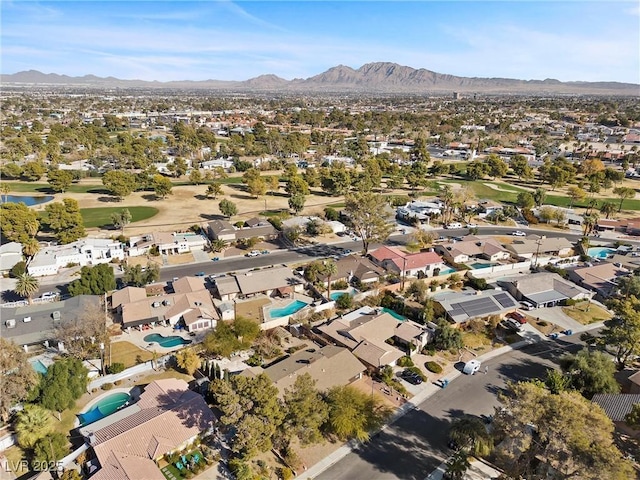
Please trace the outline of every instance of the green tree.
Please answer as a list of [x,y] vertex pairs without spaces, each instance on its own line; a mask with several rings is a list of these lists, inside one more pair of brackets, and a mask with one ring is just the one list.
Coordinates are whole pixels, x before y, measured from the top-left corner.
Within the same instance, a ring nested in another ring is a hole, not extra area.
[[294,211],[297,216],[304,208],[306,200],[306,196],[299,193],[297,193],[289,197],[288,204],[290,209]]
[[234,351],[249,348],[252,343],[258,336],[260,332],[260,327],[255,321],[239,316],[231,323],[223,322],[218,322],[215,329],[205,337],[203,344],[208,353],[220,355],[224,357],[230,356]]
[[68,190],[72,183],[74,177],[71,171],[63,170],[51,170],[47,175],[49,183],[53,191],[63,193]]
[[222,214],[229,218],[230,218],[238,213],[237,207],[236,204],[226,199],[222,199],[219,204],[219,208]]
[[22,174],[22,168],[17,164],[13,162],[8,162],[0,167],[0,173],[3,179],[19,179]]
[[640,430],[640,403],[636,403],[632,406],[632,410],[625,417],[625,422],[628,426],[637,430]]
[[23,165],[22,170],[22,178],[28,181],[39,181],[46,172],[46,167],[42,162],[38,161],[31,161]]
[[[553,394],[536,382],[522,382],[508,385],[508,391],[499,397],[503,407],[496,410],[493,424],[496,437],[505,439],[497,448],[497,455],[507,467],[508,478],[559,478],[579,478],[587,480],[598,480],[603,478],[619,480],[633,478],[632,468],[628,462],[623,460],[613,441],[614,426],[603,410],[573,391]],[[533,462],[536,458],[544,461]]]
[[570,354],[563,355],[560,360],[560,365],[563,371],[571,379],[571,386],[584,395],[588,399],[592,398],[595,393],[618,393],[620,388],[614,376],[616,370],[615,365],[611,360],[609,356],[599,351],[591,351],[586,348],[574,355]]
[[14,427],[19,445],[24,448],[33,448],[37,441],[53,431],[53,419],[50,412],[46,409],[38,405],[32,404],[27,404],[17,415]]
[[613,350],[619,369],[623,369],[632,359],[640,354],[640,300],[633,296],[631,296],[618,302],[614,306],[615,315],[611,320],[605,321],[605,327],[601,332],[601,337],[600,341],[607,347]]
[[30,260],[40,251],[40,245],[36,238],[30,238],[22,244],[22,254]]
[[572,208],[576,201],[581,201],[585,198],[588,193],[581,188],[577,186],[570,186],[567,190],[568,195],[571,200],[569,208]]
[[257,198],[266,194],[267,190],[267,184],[264,178],[260,176],[255,177],[247,181],[247,189],[249,193]]
[[611,202],[603,202],[601,206],[600,207],[600,212],[605,215],[606,219],[609,219],[611,215],[615,213],[617,209],[615,203]]
[[0,337],[0,372],[3,372],[2,387],[2,395],[0,395],[0,418],[4,423],[8,422],[10,409],[17,403],[27,398],[29,394],[38,384],[38,378],[35,372],[27,360],[27,356],[23,348],[8,340]]
[[213,183],[209,185],[208,184],[205,194],[207,198],[212,197],[215,199],[219,196],[223,195],[223,193],[222,186],[218,183]]
[[154,176],[153,183],[153,189],[155,193],[156,197],[163,199],[168,195],[172,194],[172,183],[170,179],[162,175],[158,174]]
[[309,186],[302,176],[294,175],[289,178],[287,182],[285,187],[285,191],[292,197],[296,195],[301,195],[305,196],[309,194]]
[[569,390],[571,387],[571,378],[560,371],[553,369],[547,370],[547,375],[544,382],[546,387],[551,393],[556,394],[565,391]]
[[62,433],[56,432],[52,432],[39,439],[34,446],[33,464],[39,466],[45,464],[51,464],[57,462],[69,454],[69,443],[67,438]]
[[203,176],[199,169],[195,168],[193,169],[192,169],[189,175],[189,180],[192,184],[196,185],[200,185],[204,181]]
[[333,196],[345,195],[351,186],[351,175],[342,162],[333,162],[329,169],[322,169],[320,174],[321,178],[321,185],[323,190]]
[[546,191],[542,188],[537,188],[533,193],[533,197],[535,201],[535,205],[539,207],[543,205],[546,198]]
[[532,194],[528,192],[518,192],[516,203],[520,208],[529,210],[535,206],[535,200]]
[[471,180],[477,180],[483,178],[489,171],[489,166],[485,163],[478,161],[473,161],[466,165],[466,176]]
[[127,225],[131,222],[132,216],[129,210],[126,208],[118,212],[114,212],[111,216],[111,221],[114,226],[115,227],[120,229],[122,234],[124,235],[124,230]]
[[497,155],[491,153],[486,160],[486,164],[488,165],[488,174],[495,179],[496,178],[501,178],[505,176],[509,168],[508,164]]
[[462,449],[457,452],[451,457],[449,459],[446,464],[446,469],[445,471],[448,479],[455,480],[463,480],[465,477],[467,471],[471,466],[468,458],[468,454],[466,450]]
[[17,281],[14,288],[14,292],[22,297],[27,299],[30,305],[31,303],[33,294],[37,292],[39,288],[39,281],[33,276],[27,273],[25,273],[17,277]]
[[41,393],[39,400],[40,405],[50,410],[61,412],[66,409],[71,408],[75,405],[75,401],[85,393],[88,380],[87,374],[88,372],[79,359],[71,358],[64,358],[55,362],[47,369],[47,373],[43,376],[40,387]]
[[69,293],[73,296],[84,295],[101,295],[116,289],[116,284],[113,269],[110,264],[101,264],[93,266],[82,266],[80,273],[80,278],[70,283],[68,289]]
[[120,201],[132,193],[137,187],[136,177],[130,173],[122,170],[110,170],[103,175],[102,180],[103,184],[112,196],[116,197],[118,201]]
[[86,235],[82,215],[81,215],[78,201],[74,199],[65,198],[62,203],[58,202],[54,202],[49,204],[44,208],[47,215],[47,221],[48,226],[55,234],[58,241],[62,244],[67,244],[78,240]]
[[629,299],[630,295],[640,299],[640,275],[633,275],[617,278],[617,284],[619,293],[625,298],[623,299]]
[[635,197],[635,191],[633,188],[623,187],[617,187],[613,189],[613,193],[620,198],[620,202],[618,208],[618,213],[621,212],[622,206],[625,199],[630,199]]
[[463,347],[463,341],[461,332],[457,329],[452,327],[446,320],[442,319],[437,322],[438,328],[436,331],[434,339],[434,346],[440,350],[458,350]]
[[201,359],[193,348],[185,348],[176,353],[176,359],[178,367],[185,371],[187,374],[192,375],[201,364]]
[[302,445],[307,445],[318,443],[322,438],[321,428],[328,418],[328,408],[315,386],[316,381],[307,373],[297,377],[293,387],[285,390],[284,405],[286,414],[283,423],[284,436],[289,438],[294,435],[299,439]]
[[360,441],[365,441],[369,439],[369,432],[382,426],[390,412],[388,408],[382,405],[378,397],[373,397],[351,386],[335,386],[328,391],[325,398],[329,408],[329,415],[326,427],[328,431],[342,441],[353,439]]
[[384,198],[371,192],[359,192],[348,195],[345,199],[345,210],[348,216],[353,229],[358,234],[362,240],[363,248],[363,253],[367,255],[370,244],[374,242],[378,242],[383,243],[388,238],[394,227],[387,222],[387,218],[386,209],[387,205]]
[[40,226],[38,219],[37,212],[27,207],[23,202],[18,203],[3,203],[0,207],[0,230],[4,238],[9,241],[13,241],[23,243],[36,236],[39,230]]
[[510,162],[510,166],[514,173],[520,179],[533,179],[533,170],[529,165],[527,159],[522,155],[515,155]]

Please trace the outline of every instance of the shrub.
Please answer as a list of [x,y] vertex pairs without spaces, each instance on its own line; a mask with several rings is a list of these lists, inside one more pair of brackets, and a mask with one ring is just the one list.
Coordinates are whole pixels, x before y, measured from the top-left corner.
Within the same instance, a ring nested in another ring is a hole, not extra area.
[[443,369],[442,368],[438,363],[433,361],[430,361],[425,363],[425,367],[430,371],[437,374],[442,373]]
[[468,285],[477,290],[485,290],[489,288],[485,279],[484,278],[480,278],[468,277],[467,279]]
[[281,480],[289,480],[293,479],[293,474],[290,468],[286,467],[280,467],[277,472],[278,476]]
[[403,206],[410,202],[411,198],[407,195],[395,195],[390,198],[390,205],[394,207]]
[[401,367],[410,367],[414,366],[414,363],[410,356],[403,356],[397,361],[397,365]]
[[124,364],[123,363],[115,362],[117,363],[113,363],[107,367],[107,373],[112,374],[116,374],[122,372],[125,368]]
[[543,327],[548,326],[548,322],[544,321],[537,321],[538,325]]
[[326,207],[324,210],[324,214],[326,219],[330,221],[338,221],[340,216],[338,211],[335,209],[331,207]]
[[539,222],[537,217],[533,214],[531,210],[527,209],[522,209],[522,215],[527,222],[531,224],[538,224]]
[[573,306],[577,304],[578,302],[576,300],[572,299],[566,299],[565,301],[565,305],[568,306]]
[[332,289],[337,290],[344,290],[348,288],[348,283],[344,280],[340,280],[335,282],[332,284]]
[[112,389],[114,385],[111,383],[106,383],[100,386],[101,389],[107,391]]
[[24,261],[20,261],[13,266],[10,271],[10,275],[12,278],[16,278],[25,273],[26,273],[26,264]]
[[350,308],[353,304],[353,300],[351,296],[348,294],[341,294],[336,301],[336,307],[340,309],[346,309]]
[[122,384],[122,380],[117,380],[113,382],[115,386],[118,386]]

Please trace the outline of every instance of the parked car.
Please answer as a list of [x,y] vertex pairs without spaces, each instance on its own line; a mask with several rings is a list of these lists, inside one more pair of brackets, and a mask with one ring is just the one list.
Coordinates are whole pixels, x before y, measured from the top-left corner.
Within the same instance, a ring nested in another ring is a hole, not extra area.
[[506,315],[509,318],[511,318],[515,320],[521,324],[523,324],[527,323],[527,321],[526,317],[522,313],[515,311],[516,312],[511,312]]
[[55,292],[45,292],[39,297],[42,299],[52,299],[58,297],[58,294]]
[[535,306],[529,302],[523,301],[524,302],[520,302],[521,306],[522,309],[527,311],[536,309],[535,308]]
[[526,236],[526,233],[522,231],[517,230],[517,231],[512,232],[512,236],[515,236],[522,237]]
[[470,223],[465,226],[468,228],[477,228],[478,225],[474,223]]
[[449,224],[445,227],[448,229],[457,229],[462,228],[462,224],[457,222],[454,222]]
[[194,275],[197,277],[204,277],[206,275],[205,272],[199,272]]
[[423,381],[421,377],[417,374],[416,373],[409,370],[404,370],[400,376],[408,382],[414,385],[418,385],[422,383]]
[[268,254],[271,252],[268,250],[261,250],[260,253],[263,254]]
[[512,318],[507,318],[504,323],[506,327],[519,333],[522,329],[522,327],[521,323],[516,320]]
[[245,257],[256,257],[260,255],[260,251],[256,250],[252,250],[252,251],[245,254]]

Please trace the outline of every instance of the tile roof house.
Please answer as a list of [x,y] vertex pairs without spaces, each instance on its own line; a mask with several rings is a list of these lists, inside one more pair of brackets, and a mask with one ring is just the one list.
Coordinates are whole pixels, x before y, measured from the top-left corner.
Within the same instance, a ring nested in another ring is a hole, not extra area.
[[316,388],[322,392],[336,386],[347,385],[360,378],[365,369],[361,362],[346,348],[330,345],[314,351],[305,350],[300,351],[266,368],[254,367],[246,371],[245,375],[256,375],[263,373],[269,377],[278,389],[280,397],[284,395],[286,389],[292,388],[296,380],[300,376],[308,373],[316,382]]
[[255,237],[265,239],[270,239],[274,238],[278,235],[278,231],[266,220],[257,218],[253,218],[244,224],[248,226],[241,228],[237,228],[229,222],[224,220],[215,220],[208,223],[207,232],[210,238],[214,240],[222,240],[230,242]]
[[187,383],[179,379],[166,379],[155,381],[148,385],[140,396],[138,402],[79,430],[94,451],[101,468],[90,477],[96,480],[164,480],[164,477],[155,462],[167,453],[179,450],[192,441],[200,434],[211,430],[216,419],[201,395],[189,390]]
[[525,239],[517,238],[510,244],[505,245],[505,249],[511,252],[513,256],[521,260],[533,259],[536,255],[541,256],[566,256],[571,254],[573,249],[573,244],[563,237],[554,238],[548,237],[543,237],[538,239]]
[[602,263],[590,267],[578,268],[569,272],[569,277],[579,285],[595,292],[603,297],[607,297],[616,293],[618,289],[615,282],[618,277],[625,276],[629,274],[628,270],[609,263]]
[[459,264],[467,262],[475,258],[480,258],[492,261],[507,260],[512,256],[498,241],[491,238],[483,239],[471,236],[466,236],[463,240],[454,243],[437,245],[434,250],[440,254],[447,260]]
[[112,293],[112,306],[121,317],[123,328],[130,328],[147,324],[164,323],[175,325],[179,322],[185,325],[186,330],[190,332],[215,328],[217,321],[220,317],[214,305],[213,300],[202,279],[197,277],[184,277],[172,283],[175,293],[148,297],[142,294],[143,289],[134,289],[130,287]]
[[81,321],[84,317],[87,308],[101,305],[102,295],[80,295],[61,301],[35,304],[11,308],[1,308],[0,336],[19,345],[33,345],[55,340],[55,330],[59,324],[69,321]]
[[434,270],[441,270],[446,267],[442,258],[436,253],[432,251],[412,254],[407,253],[395,247],[391,247],[383,246],[370,253],[370,257],[374,263],[381,266],[387,270],[406,276],[434,276]]
[[279,290],[289,287],[292,291],[297,292],[302,291],[304,285],[300,278],[295,276],[290,268],[286,267],[273,267],[256,270],[215,279],[215,283],[218,294],[221,300],[226,301],[232,300],[237,297],[247,297],[259,294],[263,294],[270,296]]
[[578,300],[589,299],[593,297],[593,293],[579,286],[555,273],[549,272],[541,272],[533,274],[500,280],[498,284],[503,287],[515,298],[520,301],[526,301],[532,304],[536,307],[551,307],[564,302],[569,299],[574,300]]
[[626,414],[630,413],[634,404],[640,403],[640,394],[595,394],[592,399],[592,402],[600,406],[605,412],[610,419],[614,422],[624,422]]
[[[349,282],[356,280],[362,283],[369,283],[378,281],[385,272],[383,268],[376,265],[366,258],[355,255],[349,255],[336,261],[337,273],[330,278],[332,282],[343,280]],[[328,277],[318,276],[326,284]]]
[[456,324],[461,324],[473,319],[480,318],[485,318],[492,315],[501,315],[516,310],[518,303],[509,293],[499,290],[487,290],[483,291],[474,291],[448,292],[434,297],[437,308]]

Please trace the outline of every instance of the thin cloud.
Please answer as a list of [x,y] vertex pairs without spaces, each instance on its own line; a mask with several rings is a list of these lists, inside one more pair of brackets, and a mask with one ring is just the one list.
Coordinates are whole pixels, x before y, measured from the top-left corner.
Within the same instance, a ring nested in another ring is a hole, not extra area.
[[250,22],[256,25],[278,31],[285,31],[287,30],[279,26],[266,21],[255,16],[251,14],[241,7],[236,3],[231,0],[218,0],[217,3],[225,8],[229,11],[241,18]]

